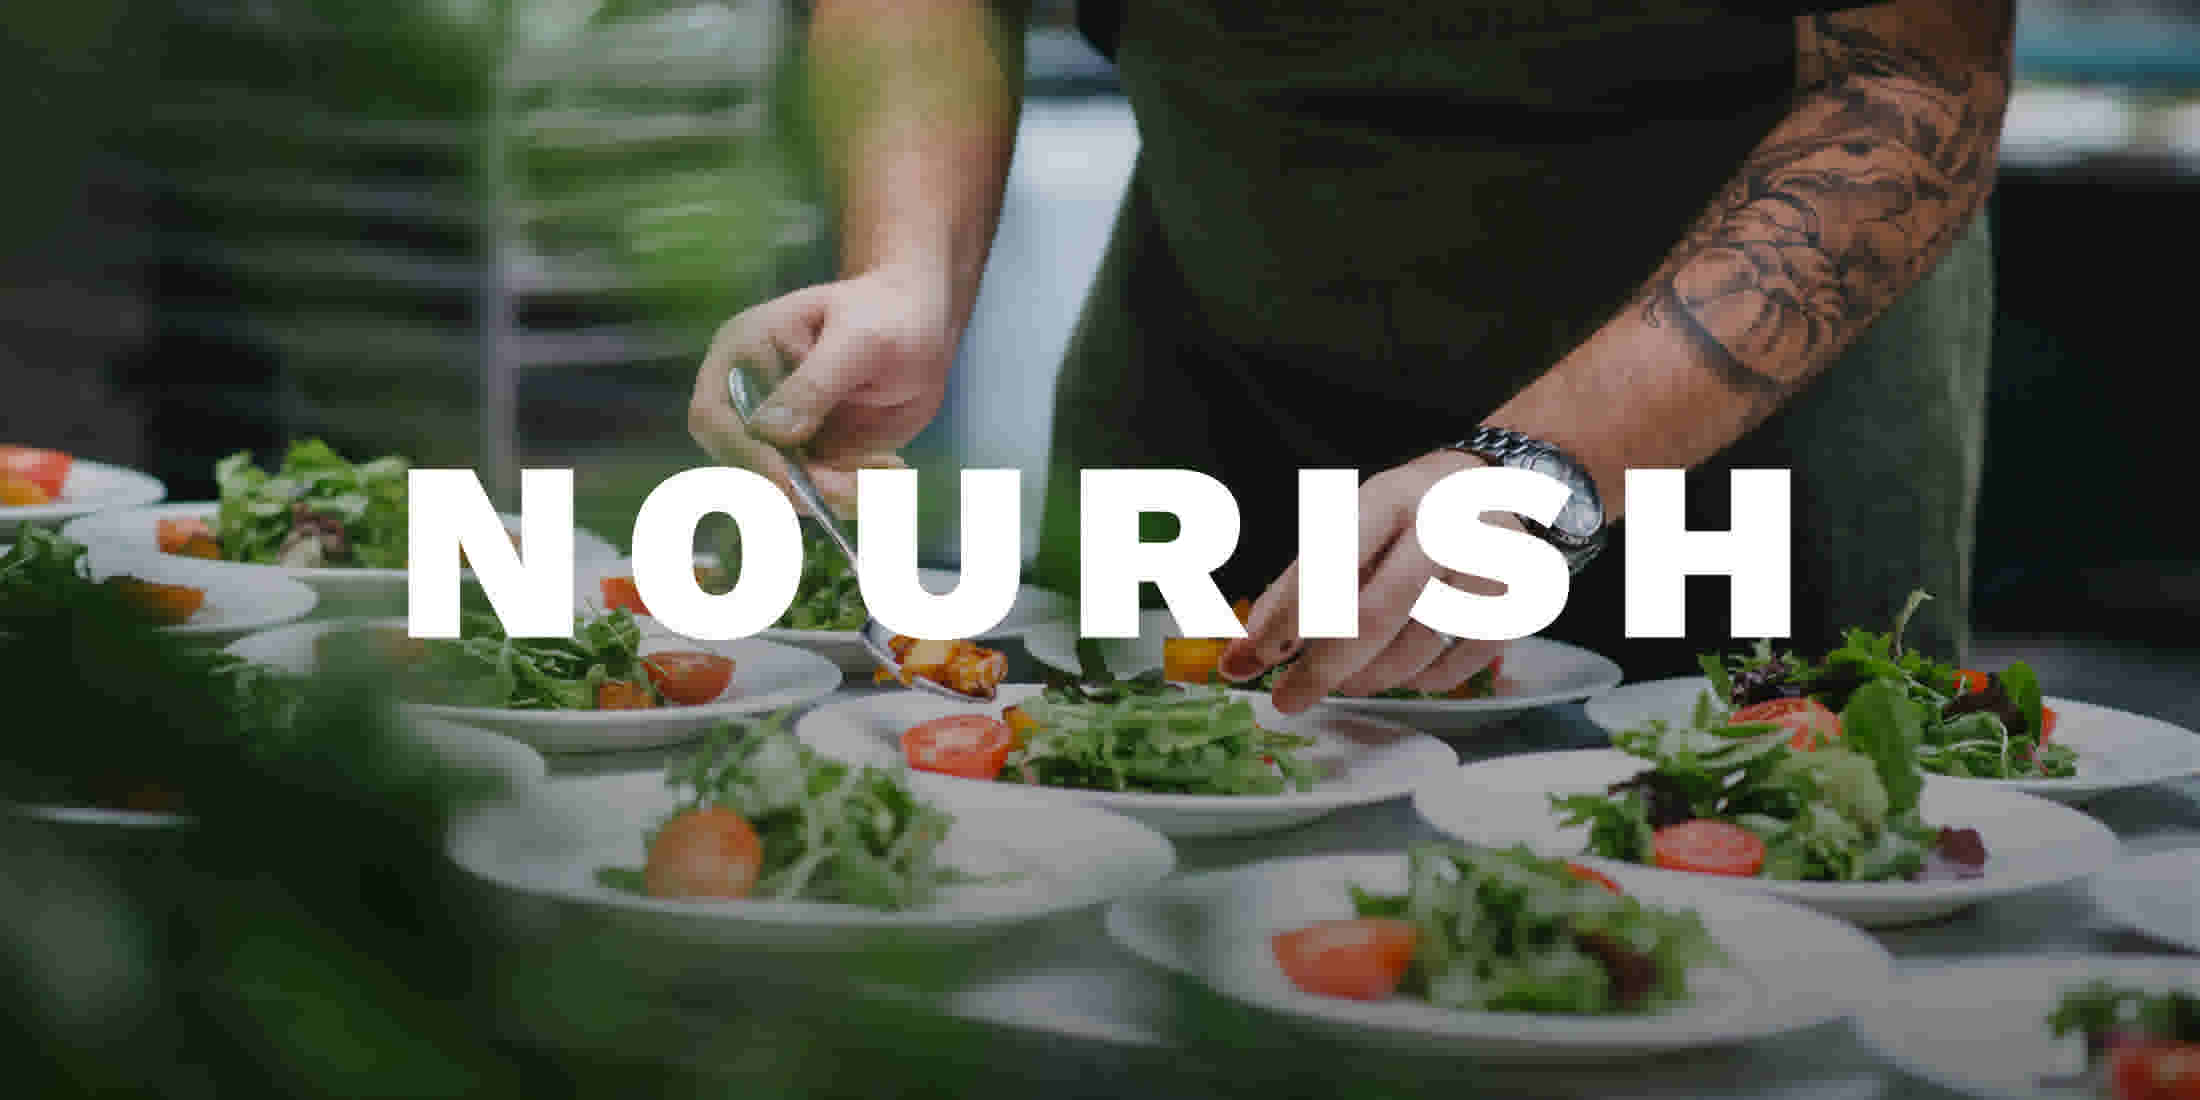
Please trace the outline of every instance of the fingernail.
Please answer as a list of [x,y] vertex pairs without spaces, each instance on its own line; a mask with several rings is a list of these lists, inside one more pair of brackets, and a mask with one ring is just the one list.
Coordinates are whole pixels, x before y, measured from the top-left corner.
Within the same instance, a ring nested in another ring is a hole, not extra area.
[[783,405],[767,403],[754,411],[748,422],[750,427],[758,433],[769,437],[782,438],[797,434],[802,426],[802,419],[798,413]]

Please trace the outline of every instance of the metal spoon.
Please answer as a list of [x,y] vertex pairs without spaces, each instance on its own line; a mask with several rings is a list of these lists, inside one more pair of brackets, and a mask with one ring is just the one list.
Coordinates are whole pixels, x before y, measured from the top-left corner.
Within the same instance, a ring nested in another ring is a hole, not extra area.
[[[856,549],[810,477],[798,452],[775,446],[784,460],[795,495],[845,558],[852,572],[856,568]],[[899,682],[903,681],[900,664],[889,643],[894,633],[868,615],[857,633],[868,654]],[[737,365],[728,372],[729,392],[735,409],[745,423],[770,390],[766,387],[751,381],[745,368]],[[993,698],[963,693],[923,677],[907,677],[906,682],[920,690],[960,702],[991,703]]]

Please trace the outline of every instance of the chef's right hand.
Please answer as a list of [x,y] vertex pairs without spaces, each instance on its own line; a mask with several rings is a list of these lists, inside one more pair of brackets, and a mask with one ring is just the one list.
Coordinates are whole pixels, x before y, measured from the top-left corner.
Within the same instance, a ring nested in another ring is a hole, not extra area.
[[[959,329],[942,282],[882,269],[840,281],[799,290],[748,309],[720,326],[699,372],[689,410],[690,434],[715,461],[764,473],[791,495],[784,459],[771,447],[804,447],[808,471],[831,509],[841,516],[853,516],[857,469],[904,466],[897,454],[934,416],[941,403]],[[746,424],[731,403],[726,375],[737,365],[779,383]]]

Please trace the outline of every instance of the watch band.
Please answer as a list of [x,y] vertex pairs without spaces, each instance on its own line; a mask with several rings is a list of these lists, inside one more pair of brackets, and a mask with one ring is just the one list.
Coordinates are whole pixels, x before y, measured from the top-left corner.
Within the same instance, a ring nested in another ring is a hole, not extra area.
[[1472,454],[1496,465],[1528,469],[1551,476],[1567,485],[1572,494],[1555,524],[1546,525],[1522,516],[1524,528],[1561,550],[1571,573],[1578,574],[1603,548],[1606,532],[1600,495],[1586,469],[1558,446],[1513,430],[1482,425],[1468,438],[1449,444],[1446,448]]

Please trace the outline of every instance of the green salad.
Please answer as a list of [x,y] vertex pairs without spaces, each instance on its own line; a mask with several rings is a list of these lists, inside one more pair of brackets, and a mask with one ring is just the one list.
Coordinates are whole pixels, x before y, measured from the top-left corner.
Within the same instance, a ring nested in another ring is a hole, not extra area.
[[[1394,687],[1375,693],[1367,698],[1408,700],[1465,699],[1479,699],[1494,696],[1502,665],[1501,657],[1471,676],[1453,689],[1441,692],[1425,692],[1403,687]],[[1292,662],[1288,661],[1271,667],[1248,685],[1258,690],[1272,692],[1280,678]],[[1333,691],[1332,696],[1341,694]]]
[[63,602],[95,584],[90,578],[86,547],[51,530],[25,524],[12,533],[13,542],[0,557],[0,618]]
[[1791,699],[1808,699],[1839,712],[1866,683],[1887,683],[1921,706],[1917,758],[1924,770],[1962,778],[2067,778],[2075,775],[2077,754],[2067,746],[2047,741],[2052,721],[2036,674],[2022,661],[1989,675],[1935,661],[1900,644],[1904,626],[1928,594],[1913,593],[1886,635],[1855,628],[1845,631],[1842,644],[1814,662],[1761,641],[1749,655],[1702,655],[1699,660],[1719,699],[1738,711]]
[[293,443],[273,475],[256,465],[249,451],[233,454],[217,462],[215,476],[221,501],[213,531],[225,560],[292,567],[404,568],[407,555],[407,461],[392,456],[354,465],[318,439]]
[[[578,619],[571,638],[511,638],[494,614],[476,611],[463,613],[459,639],[422,639],[402,645],[405,658],[400,664],[400,695],[414,701],[460,706],[547,710],[597,709],[610,685],[628,691],[646,691],[652,681],[641,653],[641,630],[633,615],[623,609]],[[342,645],[343,635],[331,635],[331,645]],[[365,655],[389,657],[385,649]]]
[[[772,625],[778,629],[832,631],[852,631],[860,628],[868,617],[856,575],[836,546],[813,522],[802,523],[802,568],[795,597],[786,613]],[[723,565],[722,578],[708,587],[721,592],[731,587],[739,571],[741,558],[738,531],[731,531],[722,541],[719,557]],[[843,529],[854,539],[855,526],[844,522]]]
[[1773,722],[1734,723],[1707,697],[1700,700],[1691,722],[1677,725],[1658,720],[1613,735],[1614,747],[1650,762],[1649,768],[1598,793],[1551,796],[1566,825],[1589,825],[1588,853],[1616,860],[1722,874],[1814,881],[1862,881],[1975,877],[1983,872],[1986,852],[1976,830],[1939,828],[1924,822],[1918,805],[1925,781],[1916,750],[1931,709],[1890,679],[1871,679],[1849,694],[1840,712],[1840,737],[1805,750],[1789,728]]
[[1125,681],[1103,680],[1084,682],[1057,676],[1041,695],[1013,707],[1029,725],[1022,725],[1020,744],[1009,753],[999,779],[1054,787],[1189,794],[1264,795],[1310,790],[1319,778],[1317,770],[1294,753],[1315,743],[1313,738],[1266,729],[1257,723],[1250,700],[1220,687],[1167,684],[1155,673]]
[[[1610,881],[1526,850],[1424,844],[1408,850],[1409,884],[1404,895],[1378,895],[1353,887],[1354,906],[1361,921],[1376,925],[1347,931],[1410,932],[1410,959],[1394,988],[1446,1008],[1472,1011],[1596,1015],[1648,1013],[1688,1000],[1690,971],[1726,958],[1695,913],[1654,908],[1621,893]],[[1275,944],[1279,962],[1303,989],[1323,980],[1321,952],[1284,935]],[[1358,989],[1360,995],[1379,991],[1384,981]],[[1406,930],[1381,922],[1405,922]]]
[[951,815],[917,800],[899,773],[872,767],[857,768],[819,756],[785,729],[787,710],[762,720],[725,722],[709,732],[700,751],[668,768],[667,784],[683,791],[677,806],[645,835],[647,858],[644,868],[606,867],[595,874],[599,885],[655,897],[742,897],[836,902],[898,911],[928,904],[941,886],[970,878],[939,863],[938,850],[952,824]]

